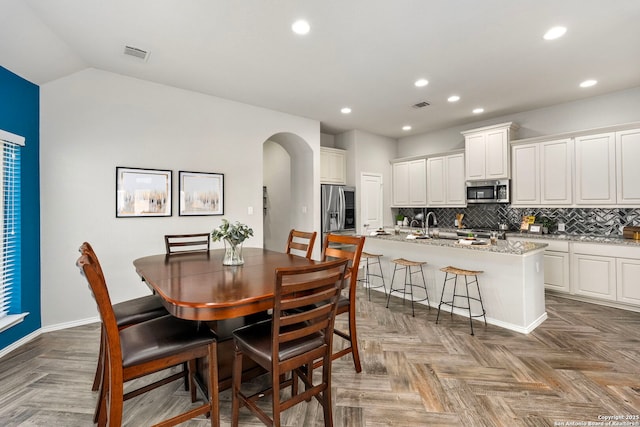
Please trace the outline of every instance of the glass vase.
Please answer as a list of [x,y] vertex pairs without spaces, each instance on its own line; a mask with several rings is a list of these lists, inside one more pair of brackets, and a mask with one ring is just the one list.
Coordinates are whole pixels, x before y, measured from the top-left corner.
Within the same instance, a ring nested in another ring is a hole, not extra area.
[[227,265],[231,266],[240,265],[244,264],[244,260],[242,254],[242,242],[235,244],[226,238],[224,241],[225,248],[225,252],[223,261],[223,265]]

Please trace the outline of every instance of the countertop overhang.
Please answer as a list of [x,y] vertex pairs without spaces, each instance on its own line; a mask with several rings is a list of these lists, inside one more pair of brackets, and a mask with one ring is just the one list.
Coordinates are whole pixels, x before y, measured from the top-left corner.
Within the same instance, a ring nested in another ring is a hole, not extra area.
[[496,244],[490,244],[489,239],[480,239],[476,240],[487,244],[461,244],[459,239],[427,238],[407,238],[411,233],[389,234],[384,234],[372,233],[366,237],[390,241],[433,246],[437,246],[460,249],[490,252],[513,255],[524,255],[535,251],[544,250],[548,245],[542,242],[538,243],[522,241],[497,240]]

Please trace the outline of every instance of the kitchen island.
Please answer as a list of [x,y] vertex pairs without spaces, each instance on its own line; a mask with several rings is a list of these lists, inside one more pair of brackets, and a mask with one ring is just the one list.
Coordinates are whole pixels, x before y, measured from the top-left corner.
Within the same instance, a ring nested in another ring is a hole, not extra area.
[[[543,254],[546,244],[542,243],[498,240],[497,244],[491,245],[484,241],[468,242],[455,239],[408,239],[408,233],[367,236],[364,251],[371,253],[382,254],[382,265],[386,281],[391,282],[393,267],[390,261],[397,258],[403,258],[415,261],[427,261],[424,270],[431,307],[437,308],[442,292],[444,276],[440,269],[448,265],[471,270],[480,270],[485,272],[478,277],[488,323],[525,334],[531,332],[546,319],[544,295],[544,269]],[[454,309],[454,313],[467,317],[467,310]],[[403,273],[396,276],[396,285],[405,278]],[[460,277],[458,283],[464,284],[464,278]],[[419,276],[414,276],[414,280],[420,280]],[[445,294],[445,299],[452,299]]]

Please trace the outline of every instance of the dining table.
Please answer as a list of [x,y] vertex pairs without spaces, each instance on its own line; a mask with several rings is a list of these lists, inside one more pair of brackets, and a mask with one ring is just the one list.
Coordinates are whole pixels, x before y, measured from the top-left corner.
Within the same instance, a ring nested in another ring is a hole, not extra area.
[[[163,304],[172,316],[184,319],[204,322],[218,335],[218,353],[219,387],[221,391],[231,386],[233,344],[232,333],[234,329],[268,318],[268,310],[274,307],[275,268],[305,266],[319,262],[295,255],[259,248],[243,248],[244,264],[233,266],[223,265],[225,249],[214,249],[207,252],[196,252],[167,255],[161,254],[142,257],[132,261],[137,273],[154,293],[161,297]],[[260,374],[263,370],[247,359],[243,361],[243,380]],[[204,359],[198,362],[198,372],[206,372],[208,362]],[[204,382],[207,375],[198,375],[199,381]],[[207,387],[206,381],[202,386]]]

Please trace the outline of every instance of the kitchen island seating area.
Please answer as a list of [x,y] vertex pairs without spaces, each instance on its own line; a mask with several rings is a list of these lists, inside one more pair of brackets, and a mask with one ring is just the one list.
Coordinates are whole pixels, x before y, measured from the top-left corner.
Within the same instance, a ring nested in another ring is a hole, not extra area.
[[[477,271],[467,270],[451,266],[447,266],[440,270],[445,273],[442,292],[438,308],[438,312],[436,318],[436,324],[438,324],[442,304],[451,307],[451,315],[453,318],[453,309],[457,308],[468,311],[471,335],[474,335],[473,322],[473,317],[483,317],[485,325],[487,327],[486,314],[482,300],[478,279],[478,275],[483,273],[483,271]],[[452,279],[453,281],[453,290],[451,293],[451,300],[444,301],[446,287]],[[465,294],[457,294],[458,280],[459,275],[464,277],[464,284]],[[480,307],[480,314],[473,315],[471,301],[478,302]],[[474,284],[476,285],[476,289],[477,297],[471,296],[469,287]],[[456,303],[456,298],[466,299],[466,305],[457,305],[462,303]],[[469,281],[468,277],[473,277],[473,280]]]
[[[382,254],[373,254],[363,251],[361,258],[361,262],[364,261],[364,278],[357,280],[364,285],[367,290],[368,299],[371,300],[371,289],[380,289],[381,287],[386,297],[387,293],[384,275],[382,269],[381,260]],[[379,282],[376,286],[374,283],[372,278],[378,278]],[[372,266],[377,266],[377,269],[372,271]]]
[[[393,273],[391,281],[389,294],[387,296],[387,302],[386,307],[388,308],[391,295],[396,292],[402,295],[403,301],[406,300],[408,294],[411,304],[412,314],[415,318],[415,312],[414,303],[426,301],[430,309],[429,299],[423,267],[427,263],[423,261],[413,261],[402,258],[398,258],[391,261],[394,265]],[[398,287],[394,287],[395,275],[398,270],[404,271],[404,279],[402,285],[398,285]],[[414,286],[424,291],[424,297],[414,296]],[[415,283],[412,276],[419,274],[422,282],[422,285],[419,282]],[[415,269],[412,271],[412,267]]]
[[105,338],[104,365],[94,421],[100,426],[118,426],[122,424],[123,403],[127,400],[183,377],[183,372],[158,379],[152,383],[124,393],[125,382],[163,371],[186,362],[188,366],[189,384],[191,402],[196,402],[197,396],[196,382],[194,381],[196,362],[197,358],[206,358],[208,362],[208,379],[209,385],[204,403],[156,424],[162,426],[173,426],[195,417],[206,414],[210,417],[211,426],[219,426],[218,391],[218,377],[216,335],[208,328],[202,327],[196,322],[183,320],[167,315],[133,325],[119,330],[104,276],[100,272],[97,261],[88,245],[82,245],[81,255],[76,264],[87,281],[98,306],[103,331]]

